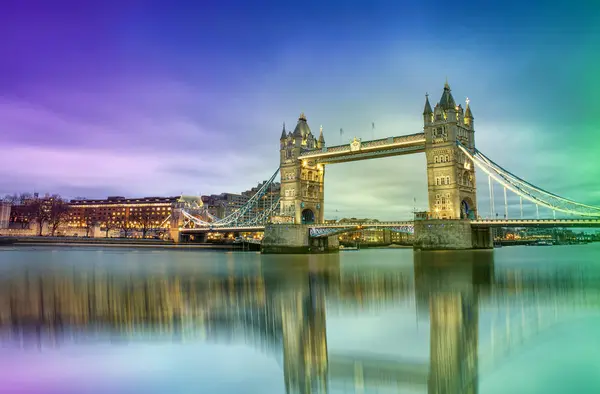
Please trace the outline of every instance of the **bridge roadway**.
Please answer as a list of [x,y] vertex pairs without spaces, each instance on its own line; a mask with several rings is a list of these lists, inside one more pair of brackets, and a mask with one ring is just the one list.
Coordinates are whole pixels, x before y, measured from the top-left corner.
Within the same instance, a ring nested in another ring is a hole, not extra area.
[[471,221],[471,225],[475,227],[522,227],[553,228],[551,227],[562,228],[566,227],[575,228],[600,228],[600,218],[598,219],[480,219]]
[[[473,227],[492,227],[499,228],[503,227],[524,228],[600,228],[600,219],[479,219],[470,221]],[[338,229],[342,232],[364,229],[407,228],[414,226],[414,221],[389,221],[385,222],[376,222],[368,223],[362,222],[330,223],[306,225],[310,230],[313,237],[326,236],[333,235],[339,231],[323,231]],[[197,233],[202,233],[215,231],[228,232],[257,232],[264,231],[265,225],[240,225],[238,226],[223,226],[187,228],[180,228],[179,231],[184,234]]]
[[363,142],[357,139],[351,143],[342,145],[327,147],[306,152],[300,154],[299,159],[313,161],[318,164],[330,164],[362,160],[366,158],[379,158],[414,153],[425,152],[425,136],[423,132],[414,134],[367,141]]

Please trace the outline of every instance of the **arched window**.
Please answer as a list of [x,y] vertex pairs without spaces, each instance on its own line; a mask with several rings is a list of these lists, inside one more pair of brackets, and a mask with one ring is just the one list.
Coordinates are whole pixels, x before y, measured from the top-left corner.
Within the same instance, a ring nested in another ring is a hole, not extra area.
[[445,161],[448,162],[450,161],[449,156],[450,155],[446,155],[445,157]]
[[446,184],[449,185],[450,183],[450,177],[448,176],[446,176]]

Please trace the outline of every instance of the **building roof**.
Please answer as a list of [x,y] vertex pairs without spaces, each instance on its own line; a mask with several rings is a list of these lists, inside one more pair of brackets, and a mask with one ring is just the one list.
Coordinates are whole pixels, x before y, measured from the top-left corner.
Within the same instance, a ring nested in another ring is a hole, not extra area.
[[325,143],[324,137],[323,134],[323,128],[321,125],[320,129],[319,142],[323,144]]
[[180,197],[152,197],[130,198],[119,197],[110,197],[106,199],[98,200],[100,199],[78,200],[71,200],[68,204],[77,206],[78,205],[108,205],[131,204],[166,203],[173,203],[177,201]]
[[446,82],[444,88],[442,96],[440,100],[439,105],[445,110],[451,109],[455,109],[456,105],[456,104],[453,97],[452,98],[451,90],[449,86],[448,82]]
[[298,122],[294,130],[293,135],[295,137],[299,136],[303,137],[307,137],[307,136],[312,134],[307,122],[306,118],[303,112],[299,117]]

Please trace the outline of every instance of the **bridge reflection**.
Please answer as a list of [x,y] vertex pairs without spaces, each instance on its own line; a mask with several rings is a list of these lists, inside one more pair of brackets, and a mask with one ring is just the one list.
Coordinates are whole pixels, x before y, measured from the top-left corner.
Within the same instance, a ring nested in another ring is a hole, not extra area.
[[[215,272],[157,272],[75,267],[43,271],[24,268],[0,279],[0,327],[3,341],[16,341],[24,345],[57,346],[66,341],[117,337],[120,341],[144,338],[165,338],[170,340],[245,341],[273,356],[282,364],[286,393],[324,393],[339,388],[351,388],[355,392],[367,392],[376,387],[414,387],[430,393],[477,393],[480,347],[479,315],[481,304],[498,305],[500,300],[534,289],[546,288],[545,301],[552,298],[552,287],[558,297],[578,289],[576,276],[566,285],[548,287],[539,275],[515,275],[512,271],[496,272],[492,252],[415,252],[413,266],[385,269],[357,270],[340,263],[340,255],[314,256],[292,256],[284,269],[280,261],[265,255],[258,266],[231,267]],[[371,354],[337,354],[328,350],[326,318],[340,307],[370,309],[399,304],[414,304],[419,315],[428,318],[430,323],[430,353],[428,362],[406,360]]]

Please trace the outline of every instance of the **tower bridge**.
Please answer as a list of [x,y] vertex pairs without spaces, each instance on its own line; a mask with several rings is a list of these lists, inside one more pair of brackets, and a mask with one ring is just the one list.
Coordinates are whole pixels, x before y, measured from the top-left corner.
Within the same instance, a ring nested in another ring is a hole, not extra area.
[[[171,226],[174,239],[179,239],[179,234],[210,231],[264,231],[262,253],[303,253],[336,252],[339,246],[336,234],[344,230],[351,231],[359,226],[325,223],[324,211],[325,171],[327,165],[386,157],[422,153],[426,155],[428,210],[415,215],[414,222],[392,222],[370,226],[370,228],[389,228],[394,231],[413,232],[415,237],[414,249],[485,249],[493,247],[492,227],[600,227],[600,208],[576,202],[535,186],[499,165],[476,148],[474,117],[468,98],[464,108],[455,102],[450,87],[446,81],[440,99],[433,108],[426,94],[423,114],[423,131],[368,141],[355,138],[348,144],[327,147],[322,126],[317,137],[312,132],[304,112],[300,115],[293,131],[283,127],[280,138],[280,166],[271,177],[243,207],[224,218],[216,218],[205,210],[193,212],[189,207],[181,207],[173,212]],[[490,212],[484,212],[477,202],[476,167],[487,176],[490,195]],[[280,194],[269,207],[259,204],[279,174],[281,183]],[[520,202],[520,218],[509,217],[507,192],[517,194]],[[496,212],[494,185],[500,185],[504,192],[504,212]],[[523,214],[523,201],[535,204],[537,218],[526,218]],[[539,206],[553,211],[555,219],[545,220],[539,218]],[[556,219],[556,212],[568,215],[569,219]]]

